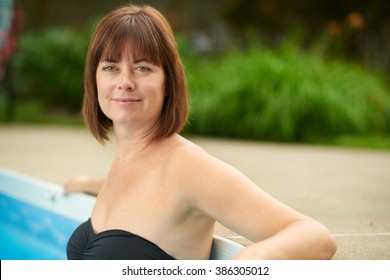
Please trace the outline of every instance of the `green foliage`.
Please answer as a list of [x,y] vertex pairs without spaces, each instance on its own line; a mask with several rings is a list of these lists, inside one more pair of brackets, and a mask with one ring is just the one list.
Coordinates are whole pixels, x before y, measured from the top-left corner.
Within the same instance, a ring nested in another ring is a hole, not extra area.
[[245,52],[231,51],[216,60],[198,62],[198,66],[187,69],[189,80],[192,104],[191,123],[187,129],[188,132],[211,135],[278,141],[291,141],[310,142],[342,135],[381,135],[389,132],[390,124],[390,101],[389,90],[385,82],[376,76],[355,65],[339,61],[326,61],[317,56],[298,51],[286,43],[281,49],[273,50],[257,46]]
[[87,35],[68,28],[52,28],[39,31],[26,33],[22,34],[20,41],[19,51],[13,61],[13,65],[14,77],[18,77],[13,83],[19,97],[42,100],[46,107],[71,111],[77,111],[80,109],[83,93],[83,81],[84,61],[89,39]]
[[[255,45],[245,51],[232,50],[213,58],[200,58],[192,51],[186,37],[179,37],[178,41],[188,77],[191,100],[190,123],[185,131],[189,133],[215,136],[232,137],[273,141],[320,142],[324,140],[349,135],[363,137],[387,137],[390,132],[390,103],[389,88],[384,78],[357,65],[337,60],[325,60],[319,54],[299,51],[291,41],[284,44],[277,50]],[[31,107],[17,108],[18,119],[36,119],[42,122],[42,115],[38,111],[48,109],[53,112],[72,111],[79,112],[82,103],[84,61],[90,35],[67,28],[52,28],[36,32],[26,33],[21,37],[20,50],[13,62],[14,84],[18,99],[18,104],[27,99],[27,104],[36,104]],[[29,115],[23,117],[23,112]]]
[[305,29],[305,39],[299,43],[303,45],[314,43],[320,36],[328,37],[330,46],[326,51],[332,56],[345,58],[373,67],[388,68],[390,61],[390,18],[388,14],[390,7],[390,1],[386,0],[365,1],[357,0],[280,0],[234,0],[227,3],[222,11],[223,17],[230,25],[236,36],[242,38],[243,30],[249,26],[263,36],[265,42],[272,46],[278,43],[280,39],[288,36],[292,29],[301,26]]

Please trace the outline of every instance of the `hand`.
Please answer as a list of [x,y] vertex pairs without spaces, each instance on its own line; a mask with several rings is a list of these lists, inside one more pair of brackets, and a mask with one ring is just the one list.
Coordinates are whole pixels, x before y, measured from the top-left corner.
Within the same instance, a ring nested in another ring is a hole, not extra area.
[[88,176],[84,175],[78,175],[80,176],[75,176],[68,179],[64,184],[64,193],[67,194],[73,192],[82,192],[86,191],[86,187],[89,183],[91,180],[92,179]]

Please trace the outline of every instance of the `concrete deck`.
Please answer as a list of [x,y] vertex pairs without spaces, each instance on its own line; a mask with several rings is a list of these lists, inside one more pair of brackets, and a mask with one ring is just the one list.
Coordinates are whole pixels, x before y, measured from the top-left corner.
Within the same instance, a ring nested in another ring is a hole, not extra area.
[[[240,170],[265,190],[286,204],[324,223],[336,237],[338,244],[338,251],[334,258],[355,260],[360,259],[390,259],[390,152],[300,145],[287,145],[199,138],[191,138],[191,140],[201,146],[211,154],[225,161]],[[110,144],[104,148],[96,142],[86,129],[20,126],[0,126],[0,167],[9,169],[55,183],[62,184],[68,177],[78,174],[87,174],[97,176],[104,176],[109,168],[114,151],[114,146]],[[218,224],[216,233],[247,245],[248,241]]]

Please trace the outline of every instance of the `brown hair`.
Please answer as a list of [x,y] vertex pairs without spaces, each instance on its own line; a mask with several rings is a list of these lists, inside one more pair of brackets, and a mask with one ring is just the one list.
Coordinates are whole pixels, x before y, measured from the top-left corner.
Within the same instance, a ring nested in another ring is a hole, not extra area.
[[162,110],[159,118],[151,132],[151,141],[161,140],[181,131],[186,123],[188,116],[188,104],[187,85],[183,67],[172,30],[164,16],[157,10],[149,6],[126,5],[107,14],[98,24],[90,43],[86,59],[84,87],[84,95],[82,112],[86,123],[95,137],[102,144],[109,139],[108,132],[112,125],[112,121],[104,115],[98,103],[96,77],[97,66],[102,59],[108,59],[119,60],[122,56],[122,52],[126,51],[126,47],[131,46],[128,50],[131,54],[123,54],[135,58],[145,58],[157,65],[163,67],[165,75],[165,98]]

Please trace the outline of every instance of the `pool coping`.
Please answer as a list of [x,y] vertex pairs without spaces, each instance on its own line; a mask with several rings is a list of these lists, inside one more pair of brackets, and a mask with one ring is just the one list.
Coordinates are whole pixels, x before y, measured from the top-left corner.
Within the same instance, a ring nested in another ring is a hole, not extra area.
[[[84,221],[90,217],[93,205],[95,201],[95,197],[81,193],[77,193],[65,194],[62,186],[22,174],[8,169],[0,168],[0,178],[5,176],[5,178],[13,181],[13,188],[8,184],[0,184],[0,192],[4,194],[35,206],[76,221]],[[32,186],[34,189],[32,192]]]

